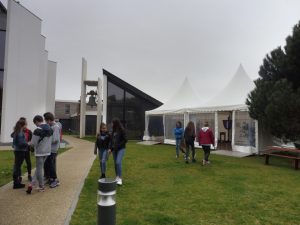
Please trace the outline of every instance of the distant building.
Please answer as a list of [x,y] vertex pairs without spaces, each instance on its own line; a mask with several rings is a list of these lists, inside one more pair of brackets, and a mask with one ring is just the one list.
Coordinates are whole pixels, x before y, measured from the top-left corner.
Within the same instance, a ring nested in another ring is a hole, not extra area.
[[[101,97],[103,106],[101,111],[102,119],[108,126],[110,129],[110,124],[113,118],[119,118],[127,131],[127,135],[129,139],[137,139],[141,140],[143,136],[145,128],[145,111],[159,107],[162,103],[159,101],[148,95],[109,72],[103,69],[102,90]],[[58,117],[63,125],[64,131],[70,131],[79,134],[80,128],[80,101],[56,101],[56,107],[55,112],[57,119]],[[86,103],[85,110],[85,135],[95,135],[99,129],[97,126],[97,107],[92,107]],[[82,82],[96,84],[98,81],[84,81]]]
[[14,0],[8,0],[7,10],[0,1],[0,103],[1,129],[0,142],[5,143],[12,141],[10,135],[17,120],[21,117],[27,117],[29,128],[33,129],[34,127],[32,120],[36,114],[42,114],[48,111],[54,112],[55,102],[56,62],[48,61],[48,53],[45,49],[46,38],[41,35],[41,30],[42,20]]
[[110,123],[113,118],[119,118],[126,129],[127,133],[129,139],[142,139],[144,134],[145,126],[145,111],[151,110],[156,108],[162,105],[162,103],[121,79],[109,72],[103,69],[103,119],[106,123]]

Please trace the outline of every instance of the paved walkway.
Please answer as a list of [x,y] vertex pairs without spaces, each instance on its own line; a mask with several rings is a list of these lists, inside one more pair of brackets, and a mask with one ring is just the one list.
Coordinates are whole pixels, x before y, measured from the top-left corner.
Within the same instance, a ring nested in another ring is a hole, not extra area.
[[62,225],[69,224],[70,217],[75,207],[85,179],[95,158],[93,151],[93,143],[69,136],[65,136],[64,139],[70,143],[73,148],[58,156],[57,161],[57,171],[60,182],[61,183],[59,187],[51,189],[47,186],[45,192],[38,192],[34,189],[31,195],[27,195],[25,191],[27,189],[12,189],[12,182],[0,188],[0,225]]

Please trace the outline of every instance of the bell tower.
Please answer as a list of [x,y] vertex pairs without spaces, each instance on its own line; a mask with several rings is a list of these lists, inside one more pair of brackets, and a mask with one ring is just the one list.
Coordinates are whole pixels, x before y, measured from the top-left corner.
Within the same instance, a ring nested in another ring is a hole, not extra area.
[[[82,58],[82,76],[81,83],[80,110],[80,138],[84,137],[85,136],[86,124],[86,104],[90,105],[91,107],[96,106],[97,108],[97,117],[96,134],[100,126],[102,111],[102,83],[100,78],[98,78],[98,81],[87,80],[87,62],[85,58]],[[92,90],[87,93],[87,87],[95,87],[97,91],[93,90]],[[86,100],[86,99],[89,94],[89,100],[87,104]]]

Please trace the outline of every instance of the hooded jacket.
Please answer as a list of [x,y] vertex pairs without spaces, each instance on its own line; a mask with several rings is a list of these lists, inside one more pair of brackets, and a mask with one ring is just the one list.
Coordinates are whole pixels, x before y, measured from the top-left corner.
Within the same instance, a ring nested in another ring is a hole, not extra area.
[[51,154],[51,147],[52,137],[53,131],[48,124],[41,124],[34,130],[32,138],[32,141],[31,141],[34,147],[35,151],[35,156],[47,156]]
[[17,134],[14,133],[10,135],[13,137],[13,145],[14,151],[27,151],[28,147],[28,145],[26,141],[25,135],[23,131],[21,131]]
[[211,128],[207,127],[203,127],[203,129],[202,127],[199,133],[198,139],[199,141],[199,145],[212,145],[210,144],[214,145],[214,136],[212,131]]

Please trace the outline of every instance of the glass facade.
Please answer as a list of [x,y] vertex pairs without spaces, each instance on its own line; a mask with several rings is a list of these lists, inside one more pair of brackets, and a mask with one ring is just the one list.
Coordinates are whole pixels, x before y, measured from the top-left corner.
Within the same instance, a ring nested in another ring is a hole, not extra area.
[[194,122],[196,131],[196,141],[198,141],[198,135],[200,131],[200,130],[204,125],[205,122],[208,122],[210,128],[211,128],[214,134],[215,130],[215,114],[213,113],[192,113],[194,114],[189,114],[189,119]]
[[163,118],[163,116],[161,115],[155,116],[151,115],[150,117],[149,115],[149,121],[148,126],[149,136],[164,136]]
[[154,104],[146,99],[142,96],[135,93],[131,89],[132,87],[128,84],[123,86],[112,81],[108,79],[107,86],[107,121],[109,128],[111,122],[113,118],[119,118],[125,128],[127,132],[128,139],[134,139],[141,140],[144,134],[145,126],[145,111],[151,110],[158,107],[160,105]]
[[174,133],[173,131],[176,126],[176,122],[179,121],[181,122],[182,126],[184,126],[184,115],[182,114],[168,114],[170,115],[165,115],[165,137],[166,139],[170,139],[175,140]]
[[256,147],[255,130],[255,121],[250,117],[248,112],[240,111],[236,111],[235,118],[235,143],[236,145],[245,146],[249,146]]

